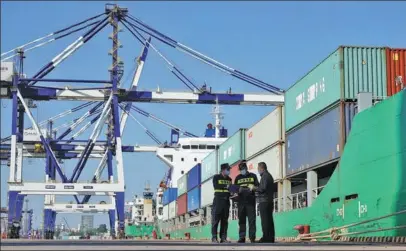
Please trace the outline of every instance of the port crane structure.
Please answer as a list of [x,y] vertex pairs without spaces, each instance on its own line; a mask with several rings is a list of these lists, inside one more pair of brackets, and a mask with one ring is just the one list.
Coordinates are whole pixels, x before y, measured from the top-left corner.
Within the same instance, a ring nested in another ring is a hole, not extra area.
[[[201,104],[244,105],[265,105],[272,106],[283,105],[284,101],[283,90],[221,63],[163,34],[129,13],[127,8],[122,8],[115,4],[106,4],[104,12],[80,22],[37,39],[1,54],[1,74],[0,98],[12,100],[11,136],[1,140],[0,158],[8,160],[10,169],[8,198],[9,228],[18,225],[21,216],[24,197],[28,195],[45,195],[44,220],[44,230],[47,238],[53,238],[56,212],[109,212],[111,234],[116,235],[116,227],[121,235],[124,231],[124,194],[125,190],[123,152],[156,151],[156,147],[122,146],[122,138],[128,117],[135,119],[131,112],[136,112],[160,122],[172,128],[172,134],[176,136],[180,133],[191,137],[195,136],[152,115],[135,106],[136,102],[154,103]],[[112,26],[113,33],[108,37],[112,40],[110,80],[47,79],[46,76],[108,25]],[[260,88],[265,91],[259,94],[214,93],[204,85],[200,88],[156,48],[151,39],[178,50],[233,77]],[[189,92],[143,91],[136,90],[148,53],[152,48],[167,64],[172,74],[188,88]],[[83,30],[87,31],[31,77],[24,75],[24,60],[28,52]],[[119,25],[126,28],[143,47],[130,88],[123,89],[120,82],[124,71],[124,64],[119,57],[120,44],[118,34],[122,29]],[[53,101],[87,101],[81,105],[38,123],[34,118],[30,108],[35,107],[35,101]],[[22,178],[23,158],[45,158],[45,182],[25,182]],[[78,180],[89,158],[96,158],[101,160],[91,182],[82,182]],[[62,125],[57,128],[53,128],[56,119],[87,108],[87,112],[67,125]],[[65,86],[39,86],[39,82],[66,83],[92,83],[92,87],[73,88]],[[69,176],[62,170],[60,162],[64,159],[79,159],[71,175]],[[25,137],[24,118],[26,114],[33,126],[29,128],[38,137],[33,141],[27,141]],[[56,204],[55,195],[75,196],[76,204]],[[110,200],[109,204],[88,204],[91,196],[109,196]],[[94,127],[89,140],[80,140],[76,138],[92,126]],[[107,123],[106,141],[97,140],[103,129]],[[100,177],[107,167],[108,181],[101,182]],[[139,123],[155,142],[161,143],[152,133]],[[74,133],[84,121],[90,119],[87,123]],[[57,134],[63,127],[69,127],[64,132]],[[41,128],[48,127],[48,133]],[[114,165],[117,173],[113,174]],[[84,196],[81,201],[78,196]],[[217,135],[220,128],[216,128]]]

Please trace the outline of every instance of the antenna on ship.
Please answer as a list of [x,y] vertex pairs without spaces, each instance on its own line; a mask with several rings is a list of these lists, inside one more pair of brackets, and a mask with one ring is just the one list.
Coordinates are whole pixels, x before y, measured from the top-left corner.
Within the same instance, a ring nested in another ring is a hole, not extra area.
[[150,191],[150,189],[151,191],[150,184],[149,180],[145,182],[145,186],[144,190],[146,191]]
[[220,135],[221,121],[224,117],[223,114],[225,114],[221,112],[219,102],[218,104],[218,99],[216,99],[216,103],[213,107],[211,114],[213,114],[215,119],[215,138],[220,138]]

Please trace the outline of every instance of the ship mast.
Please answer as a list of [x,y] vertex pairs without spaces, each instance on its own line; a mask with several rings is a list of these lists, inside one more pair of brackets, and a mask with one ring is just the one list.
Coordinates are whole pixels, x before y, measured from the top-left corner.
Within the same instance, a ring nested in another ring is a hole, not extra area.
[[218,104],[218,99],[216,99],[216,104],[213,106],[212,113],[214,115],[215,121],[215,138],[220,138],[220,136],[221,120],[225,117],[221,115],[225,114],[221,112],[219,102]]
[[148,181],[146,181],[145,184],[144,191],[149,192],[151,190],[150,186],[150,182]]

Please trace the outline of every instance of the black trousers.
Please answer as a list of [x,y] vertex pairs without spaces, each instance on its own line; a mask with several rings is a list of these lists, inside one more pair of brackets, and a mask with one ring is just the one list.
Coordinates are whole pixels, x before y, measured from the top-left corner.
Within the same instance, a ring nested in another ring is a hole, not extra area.
[[227,239],[228,222],[230,206],[230,202],[229,198],[219,197],[214,197],[213,201],[212,214],[212,236],[213,238],[217,238],[217,233],[219,222],[220,224],[220,238],[223,239]]
[[243,203],[238,203],[239,233],[239,237],[245,239],[246,235],[246,221],[248,217],[249,231],[249,238],[251,239],[255,239],[256,237],[256,208],[255,201],[253,204]]
[[275,234],[273,216],[273,202],[263,202],[259,203],[259,206],[261,221],[263,235],[262,240],[267,241],[274,242],[275,238]]

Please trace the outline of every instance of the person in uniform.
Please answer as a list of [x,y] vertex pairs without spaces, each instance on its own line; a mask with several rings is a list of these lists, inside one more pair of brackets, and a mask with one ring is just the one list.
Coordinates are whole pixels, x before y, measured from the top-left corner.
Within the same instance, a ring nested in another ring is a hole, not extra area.
[[228,163],[226,163],[221,165],[221,172],[213,177],[214,197],[213,201],[212,214],[212,242],[218,243],[217,233],[219,222],[220,224],[220,243],[228,242],[227,239],[227,234],[228,222],[230,206],[230,193],[228,189],[232,182],[232,180],[229,176],[230,172],[230,167]]
[[274,187],[274,180],[271,174],[268,172],[266,163],[260,162],[258,165],[258,173],[260,174],[261,178],[259,186],[257,187],[253,185],[248,185],[252,191],[256,191],[260,214],[263,236],[259,241],[263,243],[274,243],[275,239],[275,234],[273,217],[274,203],[273,205]]
[[246,235],[246,220],[248,217],[249,229],[249,238],[252,243],[254,243],[256,238],[256,202],[255,193],[247,187],[252,186],[258,187],[259,185],[258,179],[256,174],[248,172],[247,164],[244,159],[239,165],[239,169],[240,173],[235,179],[234,184],[241,187],[239,190],[237,202],[238,207],[239,231],[239,238],[238,243],[245,243]]

